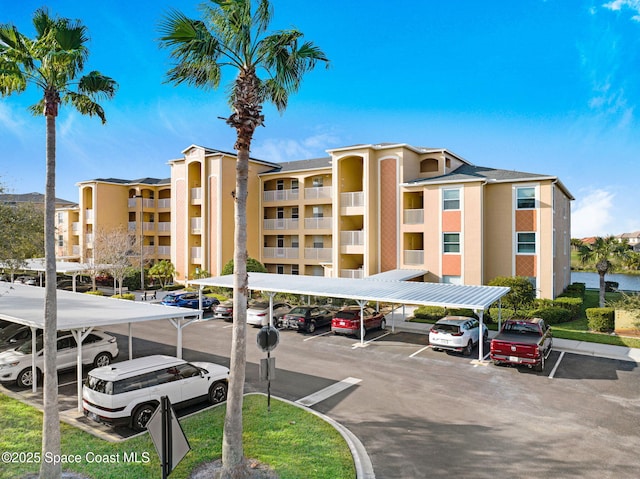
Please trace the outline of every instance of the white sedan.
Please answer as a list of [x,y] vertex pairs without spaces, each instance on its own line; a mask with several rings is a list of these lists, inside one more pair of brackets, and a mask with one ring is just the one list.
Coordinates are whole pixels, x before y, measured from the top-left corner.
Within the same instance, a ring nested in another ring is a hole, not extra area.
[[[270,324],[269,317],[269,302],[259,301],[261,302],[256,302],[250,305],[247,311],[247,323],[256,327],[266,326]],[[276,327],[281,327],[282,323],[282,317],[289,312],[292,308],[289,304],[281,302],[273,302],[273,325]]]
[[[32,365],[32,342],[28,341],[16,348],[0,353],[0,382],[14,382],[20,387],[26,388],[32,386],[33,382]],[[100,331],[94,330],[83,340],[82,351],[83,364],[92,364],[97,367],[109,365],[119,352],[116,338]],[[74,368],[77,364],[77,344],[71,332],[58,332],[57,347],[57,370]],[[36,340],[36,366],[39,376],[42,376],[43,366],[43,336],[39,335]]]
[[[448,316],[437,321],[432,327],[429,334],[429,342],[433,350],[451,350],[461,352],[467,356],[471,355],[473,348],[478,342],[480,337],[479,329],[479,321],[473,318],[458,316]],[[484,323],[482,336],[485,341],[488,339],[488,331]]]

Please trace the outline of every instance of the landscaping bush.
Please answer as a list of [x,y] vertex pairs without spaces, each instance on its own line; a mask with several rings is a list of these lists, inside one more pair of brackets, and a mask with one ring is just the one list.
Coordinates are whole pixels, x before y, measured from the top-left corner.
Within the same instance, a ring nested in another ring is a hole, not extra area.
[[84,294],[87,294],[99,296],[103,296],[104,293],[102,291],[98,290],[94,291],[89,291]]
[[505,286],[510,288],[510,292],[503,296],[501,302],[504,307],[512,308],[518,311],[530,307],[535,298],[536,292],[532,284],[527,277],[520,276],[510,277],[502,277],[494,277],[488,284],[490,286]]
[[587,317],[587,323],[589,330],[600,332],[609,332],[614,330],[615,326],[615,316],[613,308],[587,308],[585,312]]
[[180,284],[170,284],[172,285],[167,285],[163,288],[165,292],[166,291],[173,291],[180,290],[184,288],[184,286]]
[[563,308],[569,311],[571,315],[569,320],[577,320],[580,316],[583,304],[583,299],[579,297],[557,297],[553,302],[553,306]]
[[[497,308],[489,308],[489,314],[484,317],[485,323],[490,321],[497,324],[500,317],[502,321],[515,317],[515,311],[511,308],[501,308],[501,311]],[[518,316],[521,317],[522,311],[518,311]]]
[[135,299],[135,294],[133,293],[125,293],[121,294],[111,295],[112,298],[128,300],[134,301]]
[[586,283],[572,283],[566,287],[565,292],[559,296],[566,297],[584,297],[586,289]]
[[534,318],[534,317],[541,318],[549,325],[553,325],[571,321],[571,313],[569,310],[562,307],[554,306],[549,307],[530,310],[527,313],[527,317]]
[[445,315],[448,316],[460,316],[474,318],[479,319],[476,315],[473,310],[469,309],[457,308],[446,308],[445,311]]
[[440,319],[445,316],[445,308],[436,306],[419,306],[414,312],[414,317],[417,319],[430,322],[434,322]]

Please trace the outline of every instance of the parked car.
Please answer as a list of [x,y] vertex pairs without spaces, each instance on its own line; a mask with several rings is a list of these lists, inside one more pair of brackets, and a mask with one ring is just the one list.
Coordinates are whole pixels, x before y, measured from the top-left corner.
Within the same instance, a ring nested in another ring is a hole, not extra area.
[[492,339],[490,347],[490,357],[494,364],[503,364],[525,365],[538,371],[544,371],[546,359],[551,352],[553,343],[551,328],[545,324],[544,320],[540,318],[520,319],[513,318],[504,322],[500,332]]
[[[73,280],[61,280],[57,282],[57,289],[69,291],[73,291]],[[76,281],[75,292],[79,292],[82,293],[90,291],[93,289],[92,285],[84,282]]]
[[32,285],[34,286],[38,284],[38,279],[30,276],[19,276],[21,277],[17,277],[14,281],[14,283],[19,284]]
[[282,317],[283,326],[289,329],[295,329],[301,332],[313,333],[317,327],[321,327],[326,325],[330,325],[333,317],[333,313],[324,307],[316,306],[297,306],[292,309]]
[[[174,306],[199,309],[199,294],[194,292],[186,292],[182,293],[171,293],[166,295],[162,300],[162,304],[168,306]],[[202,309],[206,311],[211,311],[214,306],[220,303],[218,299],[202,295]]]
[[[247,323],[252,325],[255,327],[260,327],[269,325],[269,302],[259,301],[248,306],[247,313]],[[291,306],[289,304],[282,302],[273,302],[273,325],[276,327],[282,327],[282,317],[291,310]]]
[[488,330],[483,323],[482,334],[480,334],[480,325],[478,320],[474,318],[458,316],[447,316],[437,321],[432,327],[429,334],[429,341],[434,351],[443,350],[449,350],[461,352],[466,356],[470,356],[474,347],[478,342],[481,336],[485,342],[488,338]]
[[[33,384],[32,363],[32,341],[26,341],[19,347],[0,353],[0,382],[15,382],[19,387],[28,388]],[[93,330],[84,340],[82,344],[82,364],[92,364],[97,367],[106,366],[119,354],[116,338],[101,331]],[[71,332],[65,331],[59,331],[57,341],[57,369],[61,370],[77,367],[77,344]],[[38,335],[36,342],[36,366],[38,375],[42,376],[44,360],[43,355],[43,335]]]
[[233,320],[233,300],[226,300],[219,304],[214,308],[214,319],[222,319],[229,322]]
[[178,408],[208,399],[210,403],[216,404],[226,400],[227,394],[229,369],[223,366],[206,362],[190,362],[170,356],[154,355],[121,362],[108,367],[97,368],[90,371],[83,387],[83,409],[86,416],[94,421],[111,425],[127,425],[138,431],[145,430],[148,421],[160,402],[161,396],[167,396],[174,407]]
[[[348,306],[339,310],[332,319],[331,328],[334,334],[355,335],[360,335],[360,306]],[[386,321],[383,314],[369,307],[363,308],[364,316],[364,326],[365,334],[370,330],[378,328],[382,330],[386,328]]]
[[[32,337],[32,332],[30,327],[28,326],[16,323],[11,323],[0,330],[0,351],[4,351],[9,349],[13,349],[21,345],[26,341],[30,341]],[[37,329],[36,334],[38,336],[42,334],[42,329]]]

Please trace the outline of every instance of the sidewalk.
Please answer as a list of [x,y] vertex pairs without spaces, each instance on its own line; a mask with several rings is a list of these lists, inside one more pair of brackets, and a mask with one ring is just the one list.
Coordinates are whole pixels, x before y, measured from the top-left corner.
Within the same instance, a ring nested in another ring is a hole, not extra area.
[[[554,338],[554,349],[560,351],[590,356],[640,363],[640,349],[581,341],[577,341],[558,338]],[[405,317],[410,317],[414,311],[407,307],[404,318],[401,310],[396,310],[393,320],[390,313],[386,317],[387,325],[387,329],[396,332],[409,332],[419,334],[428,334],[432,325],[427,323],[418,323],[406,321]],[[489,330],[490,337],[495,336],[496,332]]]

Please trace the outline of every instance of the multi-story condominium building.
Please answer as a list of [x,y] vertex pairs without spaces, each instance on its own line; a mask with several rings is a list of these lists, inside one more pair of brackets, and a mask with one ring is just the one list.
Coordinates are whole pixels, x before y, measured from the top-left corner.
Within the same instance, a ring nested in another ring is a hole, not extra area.
[[[66,245],[59,246],[64,255],[88,263],[93,260],[93,246],[96,233],[100,231],[108,232],[119,228],[142,240],[143,259],[147,263],[152,263],[158,260],[171,259],[171,179],[146,178],[134,180],[126,180],[109,178],[89,180],[78,183],[79,191],[79,204],[76,211],[70,210],[68,218],[64,217],[64,211],[58,210],[58,220],[66,221],[66,227],[71,233]],[[62,230],[61,224],[57,224],[57,229]]]
[[[557,177],[475,166],[446,149],[419,148],[404,144],[354,145],[327,151],[330,157],[277,164],[258,160],[250,161],[247,229],[249,255],[261,261],[271,273],[280,273],[359,278],[398,268],[426,270],[424,281],[484,285],[495,276],[529,276],[541,297],[556,297],[570,281],[570,201],[574,198]],[[203,270],[216,276],[233,256],[233,209],[235,181],[235,155],[192,145],[183,152],[185,157],[170,161],[174,211],[172,259],[183,281]]]

